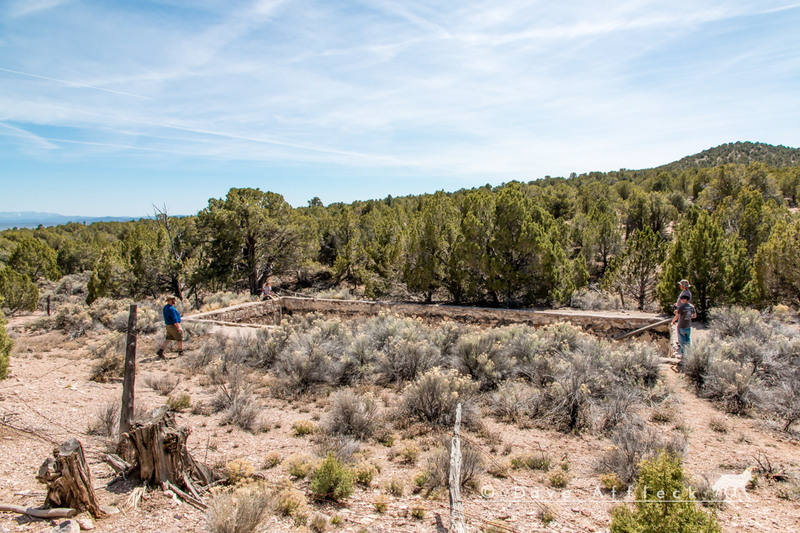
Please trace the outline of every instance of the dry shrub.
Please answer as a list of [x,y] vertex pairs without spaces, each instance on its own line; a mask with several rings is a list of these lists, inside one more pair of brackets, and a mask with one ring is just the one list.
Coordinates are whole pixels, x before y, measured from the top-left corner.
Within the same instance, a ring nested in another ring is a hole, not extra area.
[[616,474],[621,482],[628,486],[636,479],[639,473],[639,465],[642,461],[654,458],[662,451],[677,455],[682,455],[687,444],[684,436],[674,434],[667,438],[662,437],[656,430],[649,428],[639,421],[631,421],[618,427],[612,437],[612,445],[599,459],[595,469],[602,474]]
[[498,388],[489,398],[489,406],[493,415],[506,422],[519,423],[530,417],[536,412],[536,408],[541,392],[529,383],[522,381],[504,381]]
[[247,481],[251,479],[254,472],[254,467],[249,461],[241,459],[237,459],[226,463],[224,470],[229,484],[239,484]]
[[177,394],[168,396],[166,403],[171,410],[180,412],[181,411],[188,409],[192,406],[190,393],[182,392]]
[[112,401],[101,407],[97,411],[94,418],[89,423],[87,429],[87,433],[91,435],[96,435],[112,437],[116,434],[119,424],[120,403],[116,401]]
[[281,456],[279,452],[275,451],[271,451],[265,455],[263,465],[264,469],[269,469],[273,468],[278,465],[281,461]]
[[276,510],[281,514],[285,516],[295,516],[304,512],[308,505],[308,501],[304,493],[290,486],[280,489],[276,496]]
[[479,420],[479,413],[475,401],[477,385],[468,378],[461,375],[455,370],[444,370],[435,368],[422,375],[414,382],[408,385],[403,391],[400,410],[403,414],[419,421],[440,425],[450,426],[455,422],[456,407],[458,403],[462,403],[462,419],[466,425],[476,425]]
[[268,495],[265,488],[260,485],[251,485],[233,490],[217,492],[208,500],[208,508],[206,516],[208,529],[213,533],[250,533],[256,530],[274,505],[273,501]]
[[289,474],[289,475],[298,479],[305,479],[316,467],[316,459],[307,453],[295,453],[286,458],[283,463],[283,466]]
[[[446,438],[429,458],[426,470],[427,476],[426,490],[428,494],[439,488],[448,486],[449,480],[451,444]],[[476,448],[467,441],[461,440],[462,463],[460,477],[460,487],[476,488],[479,475],[484,472],[484,464],[480,450]]]
[[295,436],[301,437],[306,436],[312,434],[316,430],[315,426],[313,422],[309,420],[298,420],[293,423],[292,428]]
[[340,461],[346,463],[350,463],[354,462],[356,454],[360,451],[360,442],[344,435],[338,435],[323,433],[316,436],[316,442],[315,451],[319,456],[324,457],[331,453]]
[[55,328],[64,332],[73,338],[83,335],[92,325],[92,320],[85,306],[80,304],[66,303],[58,308],[53,320],[53,324]]
[[338,383],[342,374],[341,354],[345,352],[349,336],[341,323],[330,321],[320,321],[307,331],[292,335],[286,346],[276,358],[274,368],[276,378],[276,394],[285,397],[295,397],[307,392],[317,385]]
[[346,435],[363,440],[372,437],[379,425],[379,409],[376,401],[373,396],[369,394],[362,396],[351,390],[343,390],[336,393],[333,397],[332,406],[325,423],[325,428],[328,433]]
[[469,375],[479,383],[482,390],[496,389],[499,383],[515,374],[514,360],[510,357],[504,346],[508,339],[508,330],[494,330],[487,332],[472,332],[459,338],[452,350],[454,360],[456,368],[465,374]]
[[771,336],[771,329],[762,316],[757,310],[736,306],[715,308],[709,310],[710,328],[712,335],[721,339],[732,337],[745,337],[765,341]]
[[239,365],[230,367],[228,372],[224,372],[219,368],[213,368],[210,373],[210,377],[217,387],[218,393],[212,404],[214,412],[223,412],[221,423],[229,425],[235,425],[245,430],[251,431],[256,428],[258,418],[260,410],[260,406],[252,394],[247,374]]
[[622,309],[622,304],[619,295],[595,289],[587,288],[582,288],[573,292],[570,298],[570,306],[578,309],[589,310],[615,310]]
[[757,389],[760,381],[751,367],[729,360],[721,360],[711,366],[704,380],[703,396],[721,402],[727,412],[734,414],[743,414],[756,403]]
[[121,345],[124,346],[124,339],[122,335],[117,335],[94,352],[99,361],[94,364],[90,373],[89,379],[96,382],[105,383],[110,381],[114,378],[122,378],[124,373],[124,357]]
[[143,380],[146,385],[160,394],[164,396],[168,396],[173,392],[180,382],[180,377],[173,374],[162,374],[157,376],[149,375],[144,376]]
[[440,362],[441,354],[437,346],[424,339],[420,340],[402,338],[389,340],[384,350],[377,359],[377,373],[381,382],[388,383],[400,383],[406,381],[411,381]]

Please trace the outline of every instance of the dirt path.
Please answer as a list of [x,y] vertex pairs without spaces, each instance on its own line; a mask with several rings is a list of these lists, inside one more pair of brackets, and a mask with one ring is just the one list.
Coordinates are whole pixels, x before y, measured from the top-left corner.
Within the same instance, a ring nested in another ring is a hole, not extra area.
[[[681,422],[688,430],[689,447],[684,462],[686,469],[696,476],[705,476],[713,483],[723,474],[740,474],[749,466],[758,466],[757,460],[767,458],[773,464],[794,472],[800,471],[800,442],[790,439],[765,427],[763,422],[749,418],[735,417],[726,414],[708,401],[698,398],[688,380],[683,374],[679,374],[672,365],[662,365],[662,374],[679,401]],[[800,503],[784,501],[778,497],[780,485],[761,478],[755,490],[747,493],[748,499],[740,498],[728,504],[720,515],[724,530],[733,532],[800,531]]]

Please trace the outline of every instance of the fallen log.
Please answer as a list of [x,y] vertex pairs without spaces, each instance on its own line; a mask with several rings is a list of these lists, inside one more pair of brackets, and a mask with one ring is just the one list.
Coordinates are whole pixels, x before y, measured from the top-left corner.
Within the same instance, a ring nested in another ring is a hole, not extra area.
[[54,508],[48,509],[30,508],[14,505],[4,504],[0,504],[0,512],[12,512],[20,514],[23,514],[37,518],[44,518],[48,519],[53,518],[71,518],[77,515],[78,511],[76,509],[68,508]]

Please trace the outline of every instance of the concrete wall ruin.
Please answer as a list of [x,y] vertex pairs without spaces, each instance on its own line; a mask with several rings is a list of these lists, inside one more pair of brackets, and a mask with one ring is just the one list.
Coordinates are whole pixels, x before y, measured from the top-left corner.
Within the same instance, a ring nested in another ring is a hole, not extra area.
[[[430,305],[409,303],[281,297],[276,299],[242,304],[218,310],[187,316],[186,320],[207,321],[243,326],[259,326],[279,324],[283,317],[287,315],[315,313],[349,317],[373,316],[385,311],[401,315],[419,317],[427,321],[451,320],[462,323],[497,326],[511,324],[523,324],[539,326],[563,322],[570,322],[596,334],[612,335],[631,331],[654,324],[663,318],[654,314],[620,311],[593,312],[568,309],[558,310],[518,310],[442,305]],[[659,325],[651,331],[668,335],[669,325]]]

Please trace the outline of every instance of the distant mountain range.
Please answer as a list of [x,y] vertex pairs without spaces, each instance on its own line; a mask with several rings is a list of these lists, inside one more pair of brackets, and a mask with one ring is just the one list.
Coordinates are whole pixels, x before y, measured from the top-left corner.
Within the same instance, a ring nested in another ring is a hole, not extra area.
[[135,220],[135,217],[102,217],[68,216],[53,213],[39,212],[0,212],[0,230],[12,228],[16,227],[21,228],[34,228],[40,225],[47,226],[54,226],[73,222],[90,224],[95,222],[116,221],[126,221]]

